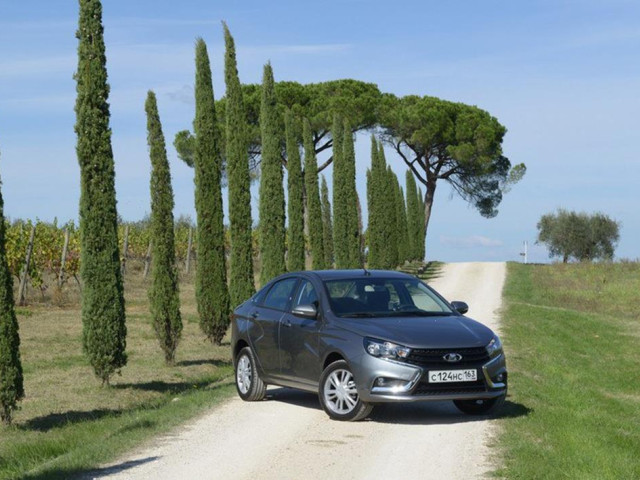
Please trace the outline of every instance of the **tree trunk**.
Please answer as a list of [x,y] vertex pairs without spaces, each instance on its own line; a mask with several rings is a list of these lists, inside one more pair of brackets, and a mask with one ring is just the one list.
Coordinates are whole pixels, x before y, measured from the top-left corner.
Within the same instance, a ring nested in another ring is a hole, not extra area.
[[193,231],[192,227],[189,228],[188,239],[188,243],[186,257],[186,274],[189,274],[190,270],[191,257],[192,243],[193,235]]
[[126,272],[126,266],[128,251],[129,224],[125,226],[123,245],[122,257],[121,266],[121,274],[123,278]]
[[63,248],[61,256],[61,264],[58,279],[58,286],[61,287],[64,281],[64,272],[70,235],[68,227],[65,231],[64,241]]
[[32,253],[34,244],[34,239],[36,231],[36,224],[34,223],[32,227],[26,253],[24,266],[23,269],[19,286],[18,299],[18,306],[25,306],[25,292],[28,275],[28,272]]
[[150,267],[151,259],[151,253],[152,245],[150,240],[145,258],[143,276],[144,279],[146,279],[148,275]]

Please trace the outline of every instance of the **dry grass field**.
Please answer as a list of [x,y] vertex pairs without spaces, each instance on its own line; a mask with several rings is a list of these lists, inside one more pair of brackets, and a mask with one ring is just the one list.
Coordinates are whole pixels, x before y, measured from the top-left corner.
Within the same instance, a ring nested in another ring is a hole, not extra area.
[[72,281],[63,291],[29,296],[32,304],[18,309],[26,397],[15,415],[13,427],[1,427],[0,444],[0,478],[62,478],[91,467],[115,455],[144,438],[166,429],[204,409],[230,393],[232,369],[228,342],[219,347],[209,344],[200,331],[196,309],[193,278],[183,278],[180,284],[181,307],[184,330],[174,366],[166,366],[151,325],[147,297],[148,280],[144,280],[139,269],[132,268],[125,281],[128,365],[112,378],[111,387],[101,387],[82,351],[82,327],[78,285]]

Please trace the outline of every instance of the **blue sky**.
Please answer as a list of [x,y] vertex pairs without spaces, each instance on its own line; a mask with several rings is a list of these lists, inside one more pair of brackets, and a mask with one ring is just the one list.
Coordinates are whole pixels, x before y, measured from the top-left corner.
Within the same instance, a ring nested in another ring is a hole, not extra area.
[[[149,163],[145,132],[144,101],[148,88],[156,91],[169,152],[176,200],[176,213],[194,216],[192,171],[178,160],[171,145],[175,131],[191,127],[193,116],[194,39],[200,35],[207,42],[212,63],[216,98],[224,94],[222,20],[226,20],[236,40],[241,82],[260,82],[263,64],[271,60],[277,80],[312,82],[342,78],[353,78],[376,83],[386,92],[435,96],[476,105],[489,111],[508,128],[503,150],[513,163],[525,162],[529,170],[524,180],[505,196],[497,218],[485,219],[442,184],[438,186],[427,244],[427,258],[447,261],[490,260],[519,260],[523,240],[530,243],[530,261],[549,261],[545,248],[533,245],[539,216],[560,207],[589,212],[602,211],[623,223],[617,257],[640,258],[640,164],[637,151],[638,126],[637,113],[640,109],[640,4],[634,1],[530,1],[386,2],[353,0],[314,2],[120,1],[103,2],[109,78],[118,208],[124,220],[141,219],[149,210]],[[69,219],[78,217],[79,171],[75,155],[74,121],[77,2],[35,0],[20,2],[0,1],[0,168],[6,215],[12,218]],[[365,174],[369,161],[369,140],[362,136],[356,143],[358,188],[365,199]],[[404,176],[405,165],[389,151],[386,157],[398,174]]]

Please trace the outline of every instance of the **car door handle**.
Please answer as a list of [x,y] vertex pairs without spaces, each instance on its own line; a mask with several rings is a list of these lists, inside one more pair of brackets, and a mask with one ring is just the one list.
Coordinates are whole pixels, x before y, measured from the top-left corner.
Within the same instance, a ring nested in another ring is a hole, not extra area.
[[292,323],[288,320],[284,320],[282,323],[283,326],[287,327],[291,327],[292,325]]

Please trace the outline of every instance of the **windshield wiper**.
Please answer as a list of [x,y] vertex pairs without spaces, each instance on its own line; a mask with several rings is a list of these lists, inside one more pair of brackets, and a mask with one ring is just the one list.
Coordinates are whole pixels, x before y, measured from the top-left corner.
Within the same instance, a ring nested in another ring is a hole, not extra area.
[[340,316],[344,318],[371,318],[380,316],[380,315],[368,312],[357,312],[355,313],[344,314],[340,315]]
[[407,311],[401,311],[395,312],[396,316],[447,316],[451,314],[445,312],[433,312],[422,310],[409,310]]

